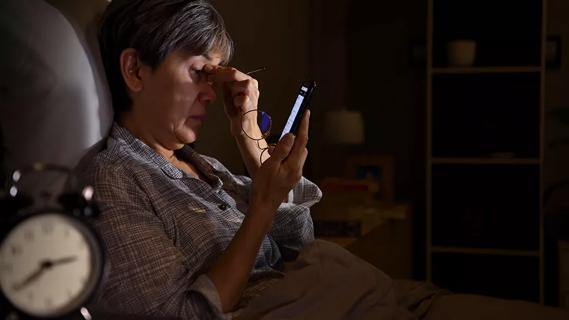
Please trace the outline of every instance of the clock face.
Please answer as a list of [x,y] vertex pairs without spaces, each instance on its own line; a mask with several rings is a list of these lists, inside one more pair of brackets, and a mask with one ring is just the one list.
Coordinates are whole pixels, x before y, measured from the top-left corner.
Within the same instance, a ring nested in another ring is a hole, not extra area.
[[45,213],[32,216],[20,222],[9,232],[0,245],[0,286],[7,299],[18,309],[30,315],[38,317],[51,317],[63,315],[80,307],[94,290],[102,272],[102,259],[100,248],[96,239],[88,228],[77,219],[57,213]]

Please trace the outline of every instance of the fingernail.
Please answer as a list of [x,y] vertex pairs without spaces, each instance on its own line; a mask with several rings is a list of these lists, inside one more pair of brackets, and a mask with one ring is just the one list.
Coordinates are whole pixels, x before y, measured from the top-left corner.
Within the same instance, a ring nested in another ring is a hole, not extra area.
[[283,138],[287,140],[285,142],[290,145],[291,145],[295,142],[294,141],[295,136],[291,133],[287,133]]

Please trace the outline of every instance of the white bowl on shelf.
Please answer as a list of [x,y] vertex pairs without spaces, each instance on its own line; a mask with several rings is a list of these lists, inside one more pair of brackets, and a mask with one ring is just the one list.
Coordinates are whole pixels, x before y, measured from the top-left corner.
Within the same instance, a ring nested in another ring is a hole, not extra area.
[[447,42],[447,57],[448,65],[454,67],[469,67],[473,65],[475,61],[476,55],[476,41],[467,39],[463,39],[461,40],[455,40]]

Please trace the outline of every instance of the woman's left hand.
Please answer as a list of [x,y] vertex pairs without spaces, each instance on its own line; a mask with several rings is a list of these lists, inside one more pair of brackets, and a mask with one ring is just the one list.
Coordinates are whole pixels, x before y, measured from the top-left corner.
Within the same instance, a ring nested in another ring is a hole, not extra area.
[[232,67],[226,67],[210,65],[208,63],[204,68],[208,81],[219,87],[222,91],[224,98],[224,106],[226,114],[230,121],[230,130],[233,135],[242,135],[242,128],[245,130],[258,130],[256,119],[252,118],[255,121],[247,122],[247,118],[242,124],[242,114],[251,110],[257,109],[258,101],[260,93],[258,87],[258,82],[250,76]]

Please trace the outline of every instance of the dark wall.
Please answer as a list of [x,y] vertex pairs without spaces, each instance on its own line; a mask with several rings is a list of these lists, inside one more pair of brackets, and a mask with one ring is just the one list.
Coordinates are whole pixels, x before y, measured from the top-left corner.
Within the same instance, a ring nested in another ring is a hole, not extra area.
[[[402,200],[416,199],[420,193],[417,187],[422,184],[422,162],[424,155],[424,76],[422,67],[410,64],[410,50],[412,45],[424,42],[426,31],[426,1],[420,0],[373,2],[360,0],[266,1],[247,0],[238,2],[213,0],[214,4],[223,15],[236,44],[236,55],[232,64],[245,70],[267,65],[270,69],[257,75],[262,91],[260,106],[273,114],[277,123],[286,116],[299,82],[308,77],[316,79],[319,84],[313,105],[311,153],[311,175],[318,177],[341,174],[343,170],[327,161],[322,131],[323,114],[328,110],[342,107],[363,112],[366,120],[366,145],[355,149],[363,152],[392,154],[395,161],[395,194]],[[224,158],[231,169],[242,171],[239,157],[230,137],[218,134],[220,130],[228,130],[219,104],[210,108],[211,119],[204,129],[200,146],[203,151]],[[547,73],[546,100],[548,107],[569,106],[569,96],[564,88],[569,81],[568,61],[569,55],[565,54],[562,60],[562,69]],[[569,36],[565,16],[569,14],[568,1],[550,0],[548,4],[548,33],[561,35],[565,41]],[[556,176],[562,168],[549,174]],[[220,144],[227,148],[217,148]]]
[[[260,106],[273,114],[278,123],[286,117],[299,82],[306,77],[318,80],[318,88],[314,97],[311,124],[310,158],[305,172],[316,180],[328,176],[342,176],[345,171],[341,160],[351,153],[384,154],[393,155],[395,167],[394,193],[397,200],[411,202],[414,208],[416,248],[424,248],[425,136],[425,69],[421,61],[411,60],[410,53],[412,46],[424,45],[426,36],[427,1],[421,0],[387,1],[341,0],[331,1],[323,0],[259,1],[247,0],[238,2],[213,0],[214,5],[220,10],[236,43],[237,50],[233,65],[246,70],[268,65],[269,70],[256,76],[261,84],[262,96]],[[342,107],[363,112],[366,124],[366,143],[362,146],[340,147],[325,145],[323,121],[325,111]],[[219,157],[233,170],[243,173],[243,167],[232,138],[227,134],[218,134],[220,130],[227,132],[227,125],[220,105],[210,107],[210,120],[204,129],[199,147],[204,152]],[[561,69],[548,71],[546,78],[546,102],[548,111],[556,107],[569,108],[569,97],[566,87],[569,82],[569,50],[564,50]],[[569,30],[566,17],[569,13],[569,2],[562,0],[548,0],[547,34],[559,34],[565,47],[569,40]],[[546,182],[569,177],[566,161],[569,150],[567,146],[551,149],[546,146]],[[569,138],[568,128],[548,118],[546,122],[547,139]],[[416,265],[424,265],[419,251]]]
[[[254,75],[259,82],[261,94],[259,108],[267,111],[272,115],[275,125],[274,132],[282,128],[278,125],[287,116],[301,81],[309,75],[309,42],[310,34],[309,1],[295,0],[277,1],[244,0],[240,1],[229,1],[211,0],[213,4],[224,17],[227,27],[235,43],[236,51],[231,65],[245,72],[264,66],[269,69]],[[208,108],[208,119],[203,128],[197,144],[200,151],[221,159],[228,168],[236,172],[244,173],[244,168],[233,139],[229,134],[229,126],[219,101]]]
[[[312,34],[311,71],[319,84],[314,103],[312,144],[313,175],[318,178],[343,174],[342,159],[346,153],[373,153],[393,155],[395,165],[395,194],[400,200],[414,199],[417,193],[415,186],[423,184],[418,178],[417,170],[422,170],[423,142],[424,67],[410,64],[410,45],[421,43],[425,37],[426,15],[426,4],[419,0],[411,0],[399,2],[380,2],[340,0],[336,1],[312,0]],[[326,110],[343,108],[362,112],[365,119],[365,145],[342,148],[326,145],[323,135],[323,116]],[[334,147],[343,152],[334,152]],[[339,157],[330,162],[330,157]]]
[[[318,86],[313,104],[310,175],[317,178],[332,175],[343,175],[343,168],[331,165],[324,148],[323,129],[323,115],[328,110],[342,107],[361,111],[366,119],[366,145],[357,147],[358,151],[393,155],[395,163],[395,194],[402,199],[413,199],[416,195],[415,186],[423,183],[417,180],[420,160],[423,156],[422,145],[423,79],[422,68],[410,66],[409,55],[410,45],[424,38],[426,21],[426,4],[420,0],[387,3],[379,2],[338,0],[334,1],[317,0],[311,1],[247,1],[238,2],[212,1],[224,17],[236,44],[236,55],[232,64],[246,71],[263,65],[270,69],[257,75],[262,92],[260,106],[274,115],[276,126],[287,114],[299,82],[308,77],[317,80]],[[199,146],[202,151],[225,159],[232,170],[243,170],[231,137],[218,134],[219,130],[228,130],[220,105],[209,107],[210,119],[204,128]],[[217,148],[224,144],[228,148]]]
[[549,70],[546,75],[546,94],[545,98],[546,106],[546,129],[545,162],[546,166],[545,171],[545,180],[546,186],[554,184],[559,181],[569,179],[569,142],[569,123],[567,119],[569,112],[569,27],[567,21],[569,14],[569,1],[563,0],[548,0],[548,7],[547,34],[559,36],[561,40],[561,68]]
[[424,131],[424,67],[412,65],[410,59],[410,48],[415,43],[420,43],[425,38],[426,16],[426,1],[414,0],[407,1],[379,2],[353,1],[349,9],[348,32],[348,78],[347,87],[350,104],[362,111],[366,120],[366,147],[370,152],[374,152],[393,155],[395,166],[395,194],[399,199],[406,200],[415,199],[417,195],[417,185],[422,185],[417,170],[422,170],[424,154],[422,147],[425,143],[422,132]]

